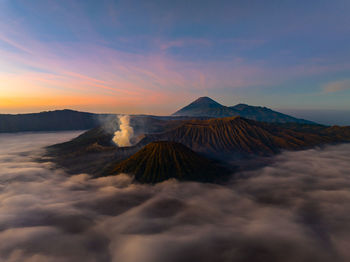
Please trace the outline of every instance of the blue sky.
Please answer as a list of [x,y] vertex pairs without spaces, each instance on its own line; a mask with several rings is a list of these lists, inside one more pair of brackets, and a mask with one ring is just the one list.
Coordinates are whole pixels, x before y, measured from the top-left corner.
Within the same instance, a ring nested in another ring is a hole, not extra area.
[[233,105],[240,102],[290,111],[297,110],[350,110],[350,1],[343,0],[327,1],[271,1],[134,1],[40,0],[34,1],[0,0],[0,112],[25,112],[66,107],[82,110],[107,112],[168,114],[199,96],[207,95],[226,105]]

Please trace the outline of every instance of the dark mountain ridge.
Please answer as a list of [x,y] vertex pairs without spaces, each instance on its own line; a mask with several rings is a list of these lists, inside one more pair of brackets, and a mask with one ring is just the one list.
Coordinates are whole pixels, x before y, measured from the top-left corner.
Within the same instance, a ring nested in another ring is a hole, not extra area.
[[50,131],[73,130],[84,130],[92,128],[101,125],[98,121],[98,115],[96,114],[65,109],[64,110],[48,111],[38,113],[22,114],[0,114],[0,132],[13,132],[36,131]]
[[229,117],[225,118],[220,118],[205,120],[194,120],[185,122],[180,126],[164,133],[152,135],[147,135],[140,143],[146,144],[150,141],[174,141],[185,145],[197,152],[219,155],[225,154],[246,155],[269,155],[274,154],[283,149],[294,150],[306,148],[321,144],[342,141],[348,141],[350,137],[344,130],[336,139],[335,134],[327,133],[328,128],[323,126],[318,126],[318,131],[310,132],[301,131],[283,127],[283,125],[265,123],[247,119],[240,117]]
[[[330,127],[319,125],[305,125],[293,123],[284,124],[259,122],[238,117],[223,118],[200,120],[168,120],[158,126],[157,132],[150,134],[144,134],[144,138],[134,146],[126,147],[116,147],[112,141],[113,133],[106,131],[103,127],[95,128],[68,142],[47,147],[47,156],[54,162],[69,172],[85,172],[97,176],[115,173],[109,172],[111,165],[116,166],[152,142],[165,141],[179,143],[193,151],[207,157],[226,161],[239,160],[244,166],[244,161],[260,156],[270,156],[284,150],[299,150],[331,143],[350,142],[350,127],[340,127],[336,126]],[[152,161],[158,161],[155,157]]]
[[[201,97],[187,106],[179,110],[171,116],[134,115],[130,116],[133,127],[140,130],[146,128],[145,132],[152,132],[157,129],[161,130],[161,127],[165,121],[173,120],[184,121],[191,119],[204,119],[222,117],[240,116],[254,120],[268,122],[291,123],[316,124],[310,121],[299,119],[280,113],[264,107],[258,107],[241,104],[230,107],[224,106],[208,97]],[[115,121],[117,114],[96,114],[65,109],[63,110],[47,111],[38,113],[22,114],[0,114],[0,132],[14,132],[37,131],[52,131],[75,130],[85,130],[100,126],[105,121],[110,122],[113,117]]]
[[[85,130],[100,126],[104,124],[108,124],[114,128],[117,128],[118,123],[117,114],[98,114],[65,109],[63,110],[47,111],[38,113],[18,114],[0,114],[0,133],[5,132],[19,132],[52,131],[75,130]],[[141,130],[147,132],[151,132],[162,131],[162,125],[169,120],[177,120],[179,121],[197,118],[202,119],[208,119],[208,117],[169,116],[137,115],[130,115],[130,123],[136,131]]]
[[173,116],[193,116],[200,117],[198,116],[206,117],[204,116],[218,118],[236,116],[240,116],[245,118],[254,120],[258,121],[269,122],[286,123],[291,122],[305,124],[316,124],[312,122],[307,120],[295,118],[291,116],[275,111],[265,107],[253,106],[248,105],[244,104],[240,104],[233,106],[225,106],[220,104],[212,99],[208,97],[201,97],[174,113]]

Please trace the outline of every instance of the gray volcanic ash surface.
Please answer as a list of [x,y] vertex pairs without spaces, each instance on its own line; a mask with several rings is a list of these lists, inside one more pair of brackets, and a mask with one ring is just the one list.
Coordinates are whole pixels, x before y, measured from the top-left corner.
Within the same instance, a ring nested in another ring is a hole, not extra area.
[[220,262],[237,261],[285,261],[289,262],[312,261],[335,261],[344,262],[350,260],[350,205],[350,144],[345,144],[295,152],[285,152],[275,157],[273,163],[261,169],[237,174],[236,179],[225,185],[204,184],[195,182],[181,182],[170,180],[154,185],[132,184],[130,176],[122,175],[94,179],[85,174],[68,175],[49,162],[39,163],[35,161],[43,146],[68,140],[78,133],[41,133],[37,134],[0,134],[0,242],[0,261],[48,262],[77,261],[169,262],[186,261]]

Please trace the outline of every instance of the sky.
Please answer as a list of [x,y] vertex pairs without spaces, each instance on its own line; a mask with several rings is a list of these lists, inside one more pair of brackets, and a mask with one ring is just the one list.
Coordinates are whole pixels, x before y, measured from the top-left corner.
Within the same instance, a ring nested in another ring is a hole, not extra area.
[[170,114],[200,96],[208,96],[225,105],[234,105],[240,103],[265,106],[287,112],[339,112],[350,112],[350,0],[325,1],[321,0],[297,1],[273,0],[259,1],[211,1],[201,0],[181,1],[87,0],[0,0],[0,113],[19,113],[68,108],[85,111],[109,113],[141,113],[163,115]]

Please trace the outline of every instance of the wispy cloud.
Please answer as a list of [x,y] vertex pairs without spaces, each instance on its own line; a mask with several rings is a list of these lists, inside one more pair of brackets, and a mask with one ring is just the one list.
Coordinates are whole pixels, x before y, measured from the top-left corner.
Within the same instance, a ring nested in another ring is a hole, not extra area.
[[[17,2],[13,5],[0,4],[0,62],[2,99],[14,99],[20,92],[24,100],[27,93],[43,98],[45,95],[66,97],[66,101],[75,101],[74,97],[82,96],[90,97],[89,101],[101,101],[105,99],[109,111],[118,112],[127,110],[122,105],[126,101],[135,101],[130,107],[133,112],[168,114],[175,110],[185,95],[192,98],[207,92],[218,96],[233,97],[237,88],[246,90],[251,88],[284,85],[290,81],[303,78],[314,79],[324,74],[350,70],[350,65],[336,56],[325,57],[321,55],[310,53],[306,56],[298,49],[302,45],[298,42],[296,49],[284,36],[291,31],[281,33],[281,27],[274,23],[266,34],[254,32],[248,29],[260,28],[260,14],[262,6],[236,3],[224,5],[214,5],[209,8],[196,2],[184,11],[182,4],[173,4],[156,5],[152,2],[135,6],[126,1],[103,1],[97,6],[88,2],[74,1],[65,2],[49,1],[40,1],[36,4]],[[327,92],[344,89],[344,83],[338,83],[332,87],[326,88]],[[243,11],[248,17],[253,10],[254,15],[249,23],[239,15]],[[285,93],[284,87],[277,91],[282,98]],[[196,6],[204,13],[194,12]],[[17,10],[13,10],[13,6],[22,6]],[[276,40],[275,32],[280,32]],[[210,19],[204,20],[207,15]]]
[[325,85],[324,84],[323,91],[326,93],[332,93],[346,90],[350,89],[350,79],[345,79],[343,80],[330,82]]
[[207,47],[212,46],[212,42],[210,40],[203,38],[179,38],[181,39],[170,40],[166,40],[156,39],[155,41],[159,46],[161,50],[165,50],[176,47],[181,48],[179,47],[184,47],[193,46],[191,47],[205,46]]

